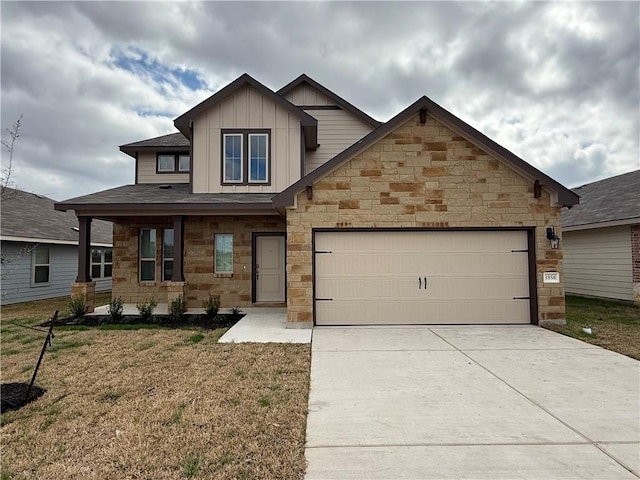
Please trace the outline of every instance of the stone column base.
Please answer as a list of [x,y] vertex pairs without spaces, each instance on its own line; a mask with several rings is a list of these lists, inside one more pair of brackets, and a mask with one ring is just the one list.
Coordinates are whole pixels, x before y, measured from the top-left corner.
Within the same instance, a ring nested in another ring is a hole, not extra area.
[[71,286],[71,297],[80,296],[84,297],[87,309],[87,313],[93,313],[95,309],[95,290],[96,282],[87,282],[85,283],[73,283]]
[[166,282],[167,292],[167,303],[169,308],[174,300],[180,296],[182,296],[186,303],[187,295],[187,282]]
[[633,285],[634,302],[635,304],[640,306],[640,282],[634,282]]

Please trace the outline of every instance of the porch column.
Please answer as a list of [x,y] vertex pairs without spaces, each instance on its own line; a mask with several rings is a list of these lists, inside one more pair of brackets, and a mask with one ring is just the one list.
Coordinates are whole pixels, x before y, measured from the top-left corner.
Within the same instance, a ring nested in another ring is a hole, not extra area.
[[92,281],[90,274],[91,246],[91,225],[92,217],[88,216],[78,216],[79,226],[78,265],[78,273],[76,279],[76,283],[87,283]]
[[183,272],[184,256],[184,249],[183,245],[184,235],[184,216],[173,216],[174,244],[173,274],[171,280],[173,282],[184,282],[185,280]]

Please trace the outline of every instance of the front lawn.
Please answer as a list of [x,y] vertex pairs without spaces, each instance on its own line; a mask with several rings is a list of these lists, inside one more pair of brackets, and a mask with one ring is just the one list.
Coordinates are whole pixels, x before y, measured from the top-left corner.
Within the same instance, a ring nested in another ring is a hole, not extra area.
[[[573,296],[566,296],[566,316],[567,324],[563,326],[551,326],[547,328],[628,356],[640,360],[640,308],[631,304],[621,302]],[[592,335],[583,332],[582,328],[591,328]]]
[[[311,347],[307,345],[277,344],[221,344],[215,343],[225,330],[163,329],[114,330],[105,328],[61,327],[56,329],[52,347],[46,353],[36,384],[47,390],[42,397],[20,409],[2,414],[0,433],[2,448],[2,479],[56,478],[147,479],[201,478],[206,479],[300,479],[305,471],[304,448]],[[45,310],[3,308],[1,327],[1,353],[2,383],[29,382],[45,335],[16,324],[34,325],[43,321],[57,307],[50,302]]]

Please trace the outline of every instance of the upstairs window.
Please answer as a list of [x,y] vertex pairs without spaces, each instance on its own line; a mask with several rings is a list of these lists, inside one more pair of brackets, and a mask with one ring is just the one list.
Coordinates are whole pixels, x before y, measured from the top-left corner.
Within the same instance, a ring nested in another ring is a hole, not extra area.
[[227,130],[222,133],[222,183],[243,185],[250,184],[270,184],[270,130]]
[[156,169],[157,173],[189,173],[191,164],[189,153],[179,153],[175,154],[171,153],[159,153],[157,156],[157,160]]

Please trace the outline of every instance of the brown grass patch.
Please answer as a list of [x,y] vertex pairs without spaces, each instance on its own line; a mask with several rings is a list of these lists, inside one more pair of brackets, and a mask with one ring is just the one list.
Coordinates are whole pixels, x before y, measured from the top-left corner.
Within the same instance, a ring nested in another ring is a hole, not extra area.
[[[567,324],[563,326],[548,326],[549,329],[622,354],[640,360],[640,308],[629,303],[573,296],[566,296],[566,314]],[[587,327],[592,329],[591,335],[585,333],[581,330]]]
[[[53,351],[47,351],[36,383],[48,391],[40,398],[19,410],[3,414],[0,438],[2,445],[2,479],[41,479],[166,479],[189,478],[214,479],[300,479],[305,471],[304,448],[310,361],[309,345],[275,344],[216,344],[223,331],[147,329],[126,331],[93,329],[79,330],[57,329]],[[25,335],[38,337],[39,333],[2,321],[2,382],[28,382],[42,342],[20,343]]]
[[[69,296],[55,298],[15,304],[3,306],[0,311],[0,320],[5,321],[18,319],[25,320],[35,320],[44,321],[53,314],[54,310],[59,310],[59,317],[64,317],[69,315],[68,305],[71,297]],[[96,293],[96,306],[104,305],[109,303],[111,299],[111,292]]]

